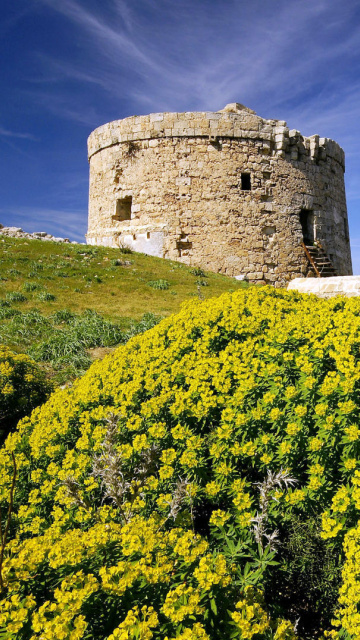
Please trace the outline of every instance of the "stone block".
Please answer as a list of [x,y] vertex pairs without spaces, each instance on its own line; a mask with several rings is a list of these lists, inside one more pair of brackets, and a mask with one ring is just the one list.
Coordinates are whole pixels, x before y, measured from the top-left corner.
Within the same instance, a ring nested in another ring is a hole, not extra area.
[[152,113],[154,114],[150,114],[150,122],[152,122],[163,121],[164,117],[166,114],[162,113]]
[[191,178],[186,176],[182,176],[184,177],[180,177],[176,178],[176,185],[180,186],[183,185],[190,185],[191,183]]
[[287,289],[296,290],[302,293],[311,293],[320,297],[326,298],[336,296],[338,295],[348,297],[360,296],[360,276],[344,276],[340,277],[316,278],[296,278],[290,281]]

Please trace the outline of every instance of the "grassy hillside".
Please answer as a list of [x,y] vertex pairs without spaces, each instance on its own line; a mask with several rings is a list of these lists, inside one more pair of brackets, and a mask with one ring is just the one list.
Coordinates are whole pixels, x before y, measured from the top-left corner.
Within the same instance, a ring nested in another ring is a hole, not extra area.
[[159,318],[176,312],[184,300],[197,296],[208,298],[245,286],[232,278],[218,274],[208,273],[175,262],[117,249],[65,244],[3,237],[0,241],[0,341],[15,350],[28,353],[44,364],[50,375],[55,375],[60,383],[86,369],[94,357],[100,357],[113,346],[156,323]]

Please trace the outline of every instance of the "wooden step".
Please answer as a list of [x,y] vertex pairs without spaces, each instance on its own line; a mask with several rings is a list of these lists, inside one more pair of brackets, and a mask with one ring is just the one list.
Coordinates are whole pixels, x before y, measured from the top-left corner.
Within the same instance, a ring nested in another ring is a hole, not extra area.
[[305,245],[305,243],[301,243],[304,249],[307,257],[317,276],[318,277],[329,277],[336,276],[337,274],[328,256],[319,242],[318,241],[317,245]]

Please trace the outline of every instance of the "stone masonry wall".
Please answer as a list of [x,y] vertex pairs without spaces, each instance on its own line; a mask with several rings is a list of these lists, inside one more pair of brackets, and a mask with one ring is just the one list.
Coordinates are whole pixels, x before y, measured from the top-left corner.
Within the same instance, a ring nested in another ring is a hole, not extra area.
[[313,225],[314,237],[322,243],[339,275],[352,274],[344,183],[344,152],[335,142],[316,136],[305,138],[296,130],[289,131],[284,121],[262,119],[241,105],[235,104],[218,113],[162,113],[128,118],[110,123],[95,130],[89,137],[90,182],[88,243],[118,246],[123,243],[138,251],[176,260],[233,276],[245,276],[251,281],[272,283],[281,287],[291,278],[307,274],[309,267],[301,243],[304,237],[299,215],[303,209],[309,212]]

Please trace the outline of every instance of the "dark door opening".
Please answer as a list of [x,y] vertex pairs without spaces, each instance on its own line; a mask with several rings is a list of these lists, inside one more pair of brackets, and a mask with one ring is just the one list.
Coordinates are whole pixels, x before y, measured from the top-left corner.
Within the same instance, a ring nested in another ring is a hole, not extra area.
[[309,246],[313,246],[315,241],[314,226],[314,213],[310,210],[302,209],[300,212],[300,222],[301,224],[303,237],[305,245]]

